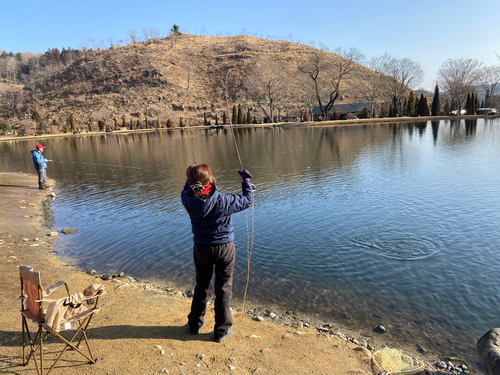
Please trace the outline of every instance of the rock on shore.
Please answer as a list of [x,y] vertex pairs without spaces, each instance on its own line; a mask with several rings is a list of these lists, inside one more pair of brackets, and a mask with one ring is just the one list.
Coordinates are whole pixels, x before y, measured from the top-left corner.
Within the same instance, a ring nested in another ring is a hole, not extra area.
[[496,375],[500,374],[500,328],[494,328],[486,333],[478,340],[477,347],[477,352],[478,352],[480,361],[487,375]]

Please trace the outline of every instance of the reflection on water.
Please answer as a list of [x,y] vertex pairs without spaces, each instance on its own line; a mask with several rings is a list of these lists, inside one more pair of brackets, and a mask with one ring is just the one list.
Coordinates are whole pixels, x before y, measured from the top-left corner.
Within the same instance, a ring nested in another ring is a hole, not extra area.
[[[234,215],[237,253],[234,288],[235,296],[241,298],[246,279],[247,221],[255,220],[255,237],[248,299],[251,304],[275,302],[289,309],[320,312],[328,319],[350,320],[373,328],[382,323],[408,342],[475,361],[474,340],[497,325],[499,283],[479,276],[497,274],[500,269],[500,254],[497,250],[500,237],[500,174],[500,120],[458,120],[338,127],[236,129],[235,135],[244,166],[251,171],[257,188],[254,211]],[[102,272],[123,272],[137,277],[169,280],[188,288],[193,286],[192,243],[189,220],[179,200],[187,166],[202,162],[211,165],[221,191],[236,192],[240,190],[239,166],[230,129],[213,129],[123,135],[103,134],[99,136],[45,139],[46,156],[54,161],[49,164],[48,175],[56,180],[57,199],[52,203],[57,229],[72,227],[79,230],[78,234],[58,237],[55,248],[62,258],[87,269],[96,269]],[[35,142],[21,141],[0,144],[2,171],[33,171],[29,153]]]

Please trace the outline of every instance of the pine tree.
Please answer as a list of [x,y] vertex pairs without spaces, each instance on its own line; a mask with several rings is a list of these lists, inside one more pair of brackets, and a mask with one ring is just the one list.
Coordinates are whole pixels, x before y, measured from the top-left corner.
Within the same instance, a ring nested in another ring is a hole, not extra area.
[[397,117],[399,113],[398,112],[398,106],[399,108],[398,104],[397,99],[394,95],[392,102],[393,108],[393,117]]
[[138,118],[136,125],[136,129],[141,129],[141,123],[139,119]]
[[157,127],[158,129],[162,127],[161,124],[160,118],[158,118],[157,121]]
[[394,105],[390,104],[388,117],[394,117],[393,106]]
[[180,127],[184,127],[183,120],[182,122],[182,117],[180,117],[179,120],[179,125]]
[[219,125],[218,120],[218,116],[219,115],[215,114],[215,125],[218,126]]
[[124,116],[122,119],[122,128],[126,128],[126,120]]
[[472,111],[471,97],[470,93],[468,93],[465,106],[466,112],[466,114],[473,114],[471,113]]
[[236,105],[233,105],[233,110],[231,123],[234,124],[238,123],[237,122],[237,112]]
[[146,129],[149,129],[150,128],[149,125],[148,119],[146,116],[145,121]]
[[131,117],[130,122],[130,130],[131,130],[135,129],[133,127],[133,121]]
[[89,118],[89,131],[94,131],[93,119],[91,118]]
[[76,132],[76,128],[74,118],[72,112],[70,115],[70,123],[72,132]]
[[117,130],[118,124],[117,125],[117,120],[115,117],[114,122],[114,130]]
[[227,116],[225,110],[223,113],[223,125],[226,125],[227,121]]
[[490,108],[491,106],[491,102],[490,91],[487,87],[485,94],[484,104],[481,106],[484,108]]
[[450,109],[451,111],[455,111],[457,108],[456,103],[454,99],[451,100]]
[[206,112],[204,112],[204,124],[205,126],[208,125]]
[[449,116],[450,114],[450,107],[449,100],[447,97],[445,102],[444,109],[444,115]]
[[415,94],[413,90],[410,91],[408,102],[407,105],[407,114],[410,115],[414,114],[415,112]]
[[422,93],[419,101],[418,110],[417,112],[419,116],[429,116],[430,113],[429,108],[427,103],[427,99],[425,98],[423,94]]
[[246,123],[249,124],[253,123],[252,122],[250,109],[248,109],[247,114],[247,119]]
[[304,111],[303,117],[302,121],[305,122],[309,122],[309,120],[308,111]]
[[474,113],[476,113],[480,107],[478,95],[476,92],[475,98],[474,105],[475,103],[474,108]]
[[435,90],[435,91],[432,104],[431,107],[431,112],[432,116],[438,116],[440,111],[440,101],[439,88],[437,84],[436,83]]
[[243,122],[241,107],[240,103],[238,106],[237,115],[237,124],[242,124]]

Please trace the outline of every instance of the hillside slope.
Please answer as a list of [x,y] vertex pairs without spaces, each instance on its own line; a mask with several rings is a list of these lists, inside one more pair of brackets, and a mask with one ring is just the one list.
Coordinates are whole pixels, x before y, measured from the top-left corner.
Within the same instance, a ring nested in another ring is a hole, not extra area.
[[[286,81],[287,94],[280,105],[281,113],[300,117],[300,112],[317,103],[311,96],[312,79],[298,70],[297,61],[304,61],[315,53],[322,55],[325,62],[336,62],[341,56],[300,44],[283,41],[272,41],[245,36],[225,37],[205,37],[183,34],[176,38],[151,39],[147,41],[98,51],[89,51],[69,66],[56,73],[39,78],[26,85],[21,92],[0,93],[1,116],[11,123],[23,119],[32,118],[35,111],[49,124],[65,124],[69,114],[73,113],[78,126],[84,126],[91,116],[94,120],[104,119],[108,121],[116,119],[119,123],[146,119],[165,121],[170,118],[176,125],[181,117],[186,125],[202,125],[205,111],[210,121],[216,115],[222,120],[222,113],[226,110],[225,93],[225,80],[227,74],[228,104],[229,112],[234,104],[241,105],[244,110],[250,109],[257,120],[261,121],[265,114],[255,101],[253,71],[260,69],[269,69],[269,62],[283,70],[281,81]],[[357,64],[354,73],[343,82],[342,90],[344,94],[338,103],[364,100],[359,93],[359,87],[371,77],[374,72]]]

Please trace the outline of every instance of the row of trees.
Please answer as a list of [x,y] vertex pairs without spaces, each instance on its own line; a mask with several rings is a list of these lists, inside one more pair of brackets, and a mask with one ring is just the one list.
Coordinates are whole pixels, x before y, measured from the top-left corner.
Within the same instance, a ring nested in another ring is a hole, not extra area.
[[[456,59],[449,59],[444,62],[438,71],[437,76],[437,80],[440,86],[454,104],[451,110],[462,110],[466,105],[467,97],[473,93],[477,96],[480,89],[484,94],[484,106],[491,108],[500,106],[500,102],[498,92],[500,81],[500,64],[490,66],[486,66],[481,62],[476,59],[468,58],[460,58]],[[470,104],[467,110],[473,110]]]

